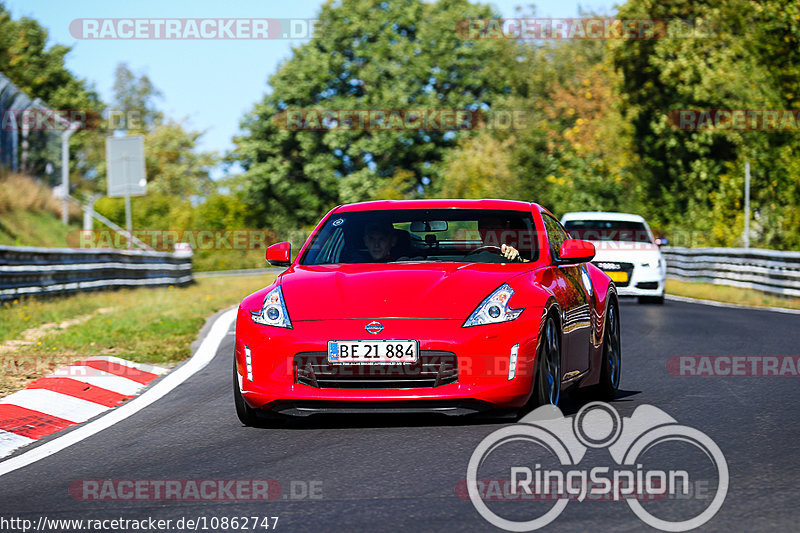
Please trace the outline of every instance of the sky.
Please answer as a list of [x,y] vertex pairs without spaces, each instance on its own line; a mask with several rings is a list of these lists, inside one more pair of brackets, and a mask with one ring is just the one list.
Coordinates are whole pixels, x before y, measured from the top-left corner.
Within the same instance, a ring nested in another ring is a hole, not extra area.
[[[111,102],[115,67],[120,62],[126,62],[136,74],[146,74],[163,95],[156,104],[166,115],[175,119],[185,119],[189,128],[205,132],[199,143],[200,150],[215,150],[222,154],[234,147],[232,137],[238,133],[240,120],[269,91],[268,78],[291,53],[291,47],[303,44],[303,40],[281,39],[231,40],[108,40],[77,39],[70,31],[70,23],[76,19],[133,18],[248,18],[315,19],[323,0],[228,0],[196,0],[190,1],[144,0],[121,2],[105,0],[4,0],[14,19],[24,16],[33,18],[50,31],[50,44],[61,44],[73,47],[66,59],[67,68],[77,76],[88,80],[106,102]],[[612,14],[615,2],[605,0],[542,0],[536,3],[536,17],[570,18],[578,16],[579,8],[601,14]],[[515,17],[517,5],[531,5],[517,0],[488,1],[505,17]]]

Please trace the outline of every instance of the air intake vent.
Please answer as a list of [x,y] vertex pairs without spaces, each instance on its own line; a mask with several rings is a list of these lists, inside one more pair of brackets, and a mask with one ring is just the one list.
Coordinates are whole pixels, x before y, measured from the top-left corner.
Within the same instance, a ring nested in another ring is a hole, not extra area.
[[306,352],[295,354],[294,361],[295,382],[319,388],[336,388],[341,389],[362,388],[375,389],[398,388],[402,389],[413,388],[431,388],[457,382],[458,378],[457,358],[454,353],[442,351],[421,351],[418,362],[411,364],[382,364],[368,365],[328,364],[326,352]]

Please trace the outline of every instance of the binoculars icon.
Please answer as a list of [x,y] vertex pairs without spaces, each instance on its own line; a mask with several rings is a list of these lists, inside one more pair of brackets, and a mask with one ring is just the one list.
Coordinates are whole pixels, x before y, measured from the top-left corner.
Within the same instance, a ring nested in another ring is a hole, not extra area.
[[481,496],[478,484],[478,470],[489,455],[505,444],[521,441],[534,443],[546,449],[565,467],[576,467],[590,448],[605,448],[619,467],[635,466],[641,456],[659,444],[672,441],[687,443],[700,449],[716,468],[718,479],[717,490],[709,505],[700,513],[688,519],[669,521],[651,514],[637,498],[625,498],[626,502],[636,516],[652,527],[665,531],[687,531],[705,523],[713,517],[722,505],[727,494],[729,478],[727,463],[721,450],[712,439],[697,429],[680,424],[665,412],[651,405],[639,405],[630,416],[623,419],[612,405],[601,402],[592,402],[582,407],[572,419],[565,417],[558,407],[551,405],[542,406],[525,416],[516,424],[499,429],[484,438],[472,454],[467,470],[467,487],[470,499],[482,517],[497,527],[510,531],[532,531],[545,526],[557,518],[570,501],[569,493],[558,497],[552,507],[541,516],[527,521],[510,520],[502,517],[489,508]]

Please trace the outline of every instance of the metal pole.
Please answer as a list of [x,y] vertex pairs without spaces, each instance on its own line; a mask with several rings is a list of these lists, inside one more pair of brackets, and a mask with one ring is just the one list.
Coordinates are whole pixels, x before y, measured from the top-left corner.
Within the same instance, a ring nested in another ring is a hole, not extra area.
[[90,199],[88,203],[84,207],[84,212],[83,231],[89,231],[93,230],[94,208],[95,202],[102,196],[98,193],[95,193]]
[[128,158],[123,156],[122,161],[123,182],[126,188],[124,199],[125,197],[125,209],[127,237],[127,245],[128,249],[132,249],[132,221],[130,195],[128,190],[127,177],[127,172]]
[[69,139],[74,132],[82,125],[78,122],[74,122],[69,124],[61,136],[62,176],[62,191],[63,195],[62,200],[62,224],[68,224],[68,207],[69,185]]
[[747,160],[745,167],[745,199],[744,240],[744,248],[750,248],[750,174],[750,164]]
[[126,193],[125,198],[126,224],[127,234],[127,245],[128,249],[132,249],[132,223],[131,208],[130,195]]
[[61,148],[62,162],[62,185],[62,223],[66,225],[68,222],[68,205],[69,183],[69,139],[71,132],[69,129],[63,133],[61,137],[62,144]]

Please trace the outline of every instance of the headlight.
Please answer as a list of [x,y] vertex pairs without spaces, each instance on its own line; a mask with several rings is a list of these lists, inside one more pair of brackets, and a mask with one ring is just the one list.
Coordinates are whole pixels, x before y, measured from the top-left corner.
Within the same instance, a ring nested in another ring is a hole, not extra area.
[[640,266],[644,268],[653,268],[651,267],[660,268],[661,266],[661,258],[655,258],[648,261],[641,263]]
[[251,317],[253,321],[258,324],[287,328],[291,329],[292,327],[285,304],[282,292],[281,287],[277,286],[266,295],[262,307],[261,311],[251,311]]
[[491,293],[475,310],[461,327],[467,327],[511,321],[517,318],[525,308],[511,310],[508,306],[511,297],[515,291],[507,284],[503,285]]

